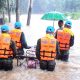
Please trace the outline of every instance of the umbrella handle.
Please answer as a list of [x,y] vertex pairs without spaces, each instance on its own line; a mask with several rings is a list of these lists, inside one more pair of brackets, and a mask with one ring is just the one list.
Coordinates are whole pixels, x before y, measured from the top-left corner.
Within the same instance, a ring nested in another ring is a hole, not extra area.
[[54,20],[53,22],[53,28],[54,26]]

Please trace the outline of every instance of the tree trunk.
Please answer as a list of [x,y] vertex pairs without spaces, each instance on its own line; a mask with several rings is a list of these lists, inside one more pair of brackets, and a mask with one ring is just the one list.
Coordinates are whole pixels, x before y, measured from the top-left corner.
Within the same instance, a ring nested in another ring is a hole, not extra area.
[[27,24],[29,27],[30,23],[31,15],[32,5],[31,7],[32,3],[32,0],[30,0],[30,2],[28,12]]
[[5,18],[4,9],[3,12],[3,24],[5,24]]
[[19,21],[19,0],[16,0],[16,21]]
[[9,22],[11,22],[11,18],[10,9],[10,5],[9,0],[7,0],[7,6],[8,14]]

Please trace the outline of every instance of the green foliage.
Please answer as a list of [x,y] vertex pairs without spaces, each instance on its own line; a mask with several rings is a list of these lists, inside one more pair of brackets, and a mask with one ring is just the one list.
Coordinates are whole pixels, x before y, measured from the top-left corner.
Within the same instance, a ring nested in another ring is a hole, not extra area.
[[75,19],[79,19],[80,17],[80,12],[74,12],[73,14],[72,12],[71,18],[77,20]]
[[[80,12],[80,0],[32,0],[33,2],[32,1],[33,5],[32,8],[32,13],[43,13],[51,11],[57,11],[65,13],[63,12]],[[29,0],[19,0],[19,5],[20,13],[27,13],[28,10]],[[7,8],[6,1],[8,0],[0,0],[0,11],[5,10],[3,9],[6,5]],[[12,9],[15,13],[15,4],[16,0],[9,0],[11,5],[12,2],[13,4]],[[80,14],[73,13],[69,14],[71,13],[68,13],[69,15],[74,15],[72,18],[74,17],[75,20],[76,16],[75,15],[77,15],[77,16]]]
[[5,7],[6,1],[7,0],[0,0],[0,10],[1,10]]
[[4,18],[4,21],[5,23],[9,22],[8,18]]
[[[51,11],[55,11],[64,12],[76,12],[80,11],[80,0],[31,0],[33,1],[32,4],[33,2],[32,12],[35,13],[43,13]],[[29,0],[23,0],[25,1],[22,0],[18,0],[20,1],[19,4],[20,11],[23,13],[27,13],[28,10]],[[15,1],[16,0],[14,0],[14,1]],[[26,7],[25,8],[25,6],[26,6]]]
[[76,20],[80,18],[80,12],[71,12],[73,13],[68,12],[70,13],[65,13],[65,16],[68,16],[66,17],[71,16],[71,20],[72,19]]

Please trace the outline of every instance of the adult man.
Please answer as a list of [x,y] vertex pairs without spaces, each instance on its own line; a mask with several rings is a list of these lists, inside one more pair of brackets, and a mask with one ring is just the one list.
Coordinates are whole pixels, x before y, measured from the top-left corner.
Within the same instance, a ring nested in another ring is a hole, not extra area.
[[58,23],[58,27],[60,27],[56,30],[55,35],[57,34],[58,30],[62,30],[63,28],[64,23],[63,20],[59,20]]
[[59,20],[58,22],[58,26],[59,26],[58,30],[62,30],[63,28],[63,24],[64,24],[63,20]]
[[3,69],[7,71],[8,70],[12,70],[13,66],[13,59],[15,56],[17,52],[16,50],[15,43],[12,41],[10,36],[8,32],[9,32],[9,27],[7,25],[3,25],[2,27],[1,25],[1,29],[0,40],[0,69]]
[[72,45],[73,47],[74,41],[74,35],[72,31],[71,32],[72,22],[70,21],[66,21],[64,26],[63,30],[58,30],[56,36],[55,36],[58,41],[59,41],[60,45],[60,52],[61,54],[57,56],[57,59],[60,59],[64,61],[68,61],[69,55],[69,50]]
[[[24,33],[21,31],[21,23],[20,22],[16,22],[15,25],[15,29],[10,32],[10,33],[12,40],[16,42],[17,52],[18,50],[18,55],[24,55],[24,51],[23,48],[26,48],[27,49],[31,47],[27,46],[27,44]],[[20,58],[21,60],[21,57]],[[22,57],[22,59],[23,59],[23,58]]]
[[53,28],[55,27],[49,26],[48,26],[46,30],[46,36],[42,38],[37,41],[36,51],[36,55],[38,59],[40,62],[40,67],[42,70],[46,70],[45,69],[49,71],[53,71],[55,68],[55,66],[56,62],[55,64],[56,53],[59,54],[61,54],[59,52],[59,48],[57,40],[54,38],[53,34],[55,29]]

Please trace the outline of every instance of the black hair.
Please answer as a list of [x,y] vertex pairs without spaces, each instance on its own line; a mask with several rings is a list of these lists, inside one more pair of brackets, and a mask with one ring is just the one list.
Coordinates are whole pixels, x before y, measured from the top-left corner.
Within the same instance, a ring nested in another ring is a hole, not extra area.
[[22,29],[18,27],[18,28],[15,29]]
[[71,26],[65,24],[64,27],[69,28],[71,28]]
[[63,23],[63,20],[59,20],[58,23]]
[[8,33],[8,31],[0,31],[3,33]]

